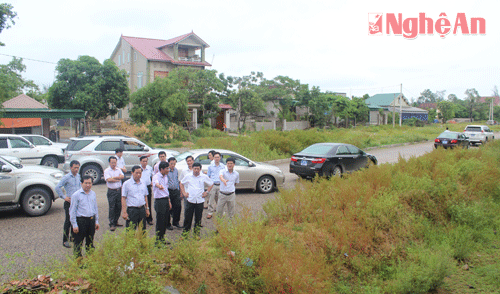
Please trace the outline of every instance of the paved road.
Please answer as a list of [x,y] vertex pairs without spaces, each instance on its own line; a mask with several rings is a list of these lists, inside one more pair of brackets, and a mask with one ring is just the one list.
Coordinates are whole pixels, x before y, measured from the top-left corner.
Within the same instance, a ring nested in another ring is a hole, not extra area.
[[[63,200],[56,200],[48,214],[41,217],[33,218],[27,217],[20,211],[0,212],[0,283],[7,279],[6,274],[18,273],[25,274],[28,268],[50,262],[55,259],[62,260],[71,254],[72,250],[62,247],[62,229],[64,218]],[[380,164],[397,162],[400,155],[404,158],[409,158],[413,156],[420,156],[433,150],[433,142],[369,150],[368,152],[376,156]],[[250,191],[240,191],[237,196],[237,206],[238,212],[247,207],[253,212],[258,213],[262,211],[262,204],[275,197],[275,193],[267,194],[261,194]],[[96,234],[96,243],[102,238],[103,234],[110,234],[107,218],[108,209],[105,184],[101,183],[92,187],[98,196],[98,203],[101,228]],[[288,161],[284,160],[276,164],[286,174],[285,189],[293,188],[297,180],[297,176],[288,172]],[[204,233],[210,233],[213,229],[212,221],[205,218],[206,210],[202,221]],[[174,240],[179,237],[181,230],[177,229],[173,231],[167,231],[168,238]],[[148,228],[150,235],[154,235],[154,228]],[[119,228],[117,232],[123,229]]]

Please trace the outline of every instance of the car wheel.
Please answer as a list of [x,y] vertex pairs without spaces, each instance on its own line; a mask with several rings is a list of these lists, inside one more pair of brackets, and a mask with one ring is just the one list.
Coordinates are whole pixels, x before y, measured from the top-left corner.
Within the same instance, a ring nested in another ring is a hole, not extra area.
[[40,188],[31,188],[25,192],[22,198],[22,208],[26,214],[33,217],[36,216],[40,216],[45,214],[51,208],[52,202],[51,198],[49,194],[46,189]]
[[340,177],[342,174],[342,168],[339,166],[335,166],[335,168],[333,170],[333,176]]
[[53,167],[57,168],[59,164],[57,158],[56,158],[52,156],[47,156],[49,157],[46,157],[42,160],[41,165]]
[[257,182],[257,190],[261,193],[265,194],[274,191],[275,187],[274,179],[270,176],[267,175],[260,177]]
[[96,165],[92,164],[86,166],[82,169],[81,176],[85,176],[86,175],[91,176],[93,180],[93,184],[97,184],[100,180],[102,176],[102,173],[100,167]]

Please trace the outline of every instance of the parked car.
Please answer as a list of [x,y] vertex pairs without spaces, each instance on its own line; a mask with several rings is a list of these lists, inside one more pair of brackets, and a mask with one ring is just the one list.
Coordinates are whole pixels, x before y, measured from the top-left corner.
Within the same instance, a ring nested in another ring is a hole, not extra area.
[[8,161],[12,164],[19,168],[23,167],[22,166],[22,160],[17,157],[4,155],[2,157]]
[[103,135],[99,136],[85,136],[70,138],[70,142],[67,147],[64,154],[66,160],[63,169],[66,173],[70,171],[69,165],[72,160],[76,160],[80,162],[80,171],[81,175],[88,175],[92,177],[94,185],[103,177],[103,172],[109,165],[108,160],[110,156],[114,156],[116,148],[124,149],[123,156],[127,170],[130,171],[134,165],[139,165],[139,158],[144,155],[149,157],[148,164],[152,166],[158,162],[158,153],[163,150],[167,153],[167,158],[180,154],[177,151],[164,149],[155,149],[148,146],[144,143],[137,139],[130,137],[118,135],[112,135],[110,136]]
[[[227,150],[217,149],[216,151],[220,152],[222,156],[221,162],[225,164],[227,158],[231,157],[235,158],[235,165],[234,169],[239,172],[240,179],[240,183],[236,185],[236,189],[251,189],[259,191],[261,193],[269,193],[273,191],[278,187],[282,187],[285,181],[285,177],[282,171],[278,167],[264,163],[256,162],[249,159],[235,152]],[[190,155],[194,158],[195,162],[199,162],[202,166],[202,171],[207,173],[210,162],[207,154],[212,149],[198,149],[188,151],[176,156],[177,162],[178,162],[176,166],[180,173],[188,168],[185,158]]]
[[59,164],[64,162],[64,154],[60,148],[49,146],[36,146],[21,136],[17,135],[13,135],[0,134],[0,155],[5,155],[17,157],[22,160],[23,164],[38,164],[55,167],[57,168]]
[[470,144],[469,139],[465,134],[457,132],[447,131],[445,131],[442,133],[435,139],[434,146],[437,150],[438,147],[448,148],[449,147],[451,149],[455,147],[469,148]]
[[47,138],[41,135],[27,134],[20,135],[29,141],[34,145],[37,146],[50,146],[54,147],[61,148],[63,152],[66,148],[68,144],[66,143],[55,143],[50,140]]
[[290,163],[290,172],[294,173],[303,178],[312,178],[317,175],[326,177],[339,176],[344,173],[348,173],[377,164],[376,157],[363,151],[355,146],[349,144],[339,143],[318,143],[310,146],[292,156]]
[[467,125],[465,129],[464,130],[464,135],[470,138],[469,139],[469,140],[472,145],[479,144],[484,144],[490,141],[494,140],[494,135],[492,131],[490,130],[488,126],[484,125]]
[[45,214],[51,208],[52,202],[58,198],[55,189],[57,184],[63,176],[63,172],[53,167],[39,166],[23,166],[19,167],[10,162],[0,155],[0,211],[15,209],[20,206],[28,216],[40,216]]

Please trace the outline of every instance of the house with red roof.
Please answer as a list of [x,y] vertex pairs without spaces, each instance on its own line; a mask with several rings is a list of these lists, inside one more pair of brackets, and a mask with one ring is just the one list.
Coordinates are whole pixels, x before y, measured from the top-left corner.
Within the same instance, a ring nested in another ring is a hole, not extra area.
[[[170,39],[166,40],[143,38],[137,37],[121,36],[111,56],[111,60],[113,60],[120,69],[124,69],[127,73],[129,77],[128,81],[129,87],[132,93],[158,78],[167,76],[170,71],[177,67],[191,67],[199,69],[204,69],[212,64],[205,61],[205,50],[210,46],[193,32],[192,32]],[[129,106],[118,112],[117,119],[129,119],[128,111]]]
[[[28,117],[20,118],[4,118],[6,117],[0,119],[0,133],[5,134],[39,134],[48,136],[50,129],[50,118],[32,118]],[[47,106],[24,94],[21,94],[2,103],[3,109],[48,109]]]

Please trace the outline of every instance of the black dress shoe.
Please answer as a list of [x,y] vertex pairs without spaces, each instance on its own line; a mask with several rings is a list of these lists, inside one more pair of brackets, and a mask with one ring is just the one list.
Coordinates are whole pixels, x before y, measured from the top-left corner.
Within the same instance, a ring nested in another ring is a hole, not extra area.
[[148,226],[149,225],[153,225],[153,221],[147,221]]
[[63,242],[63,246],[67,248],[71,248],[71,247],[70,243],[66,241],[67,242]]
[[168,225],[167,230],[171,230],[172,231],[173,230],[173,226],[169,226]]
[[122,227],[124,225],[122,224],[117,223],[116,226],[118,227]]
[[185,227],[178,224],[175,224],[174,226],[179,229],[183,229]]

